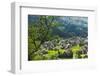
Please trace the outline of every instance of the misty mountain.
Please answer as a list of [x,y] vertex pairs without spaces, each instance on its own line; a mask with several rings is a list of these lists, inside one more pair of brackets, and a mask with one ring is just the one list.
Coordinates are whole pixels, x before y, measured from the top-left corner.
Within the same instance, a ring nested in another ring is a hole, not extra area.
[[[86,38],[88,35],[88,17],[73,16],[57,16],[55,20],[61,24],[61,26],[55,27],[52,28],[52,35],[59,35],[60,37],[67,38],[75,36],[78,36]],[[38,17],[40,16],[36,15],[29,15],[28,18],[28,24],[30,25],[34,24],[38,22]]]

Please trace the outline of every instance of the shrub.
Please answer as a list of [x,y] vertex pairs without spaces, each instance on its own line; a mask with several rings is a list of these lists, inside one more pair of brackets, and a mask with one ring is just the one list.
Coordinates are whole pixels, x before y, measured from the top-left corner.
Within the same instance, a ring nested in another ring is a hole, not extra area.
[[81,46],[80,48],[79,44],[76,45],[71,48],[71,49],[73,53],[73,58],[78,58],[78,54],[77,53],[81,50]]

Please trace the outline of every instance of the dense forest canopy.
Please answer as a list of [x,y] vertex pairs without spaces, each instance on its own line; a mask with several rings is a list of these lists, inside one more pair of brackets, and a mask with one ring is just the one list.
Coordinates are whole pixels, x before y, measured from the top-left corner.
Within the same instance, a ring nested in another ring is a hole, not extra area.
[[[78,58],[85,57],[83,58],[87,57],[87,46],[88,30],[88,17],[72,16],[53,16],[37,15],[28,15],[28,59],[31,60],[40,60],[57,59],[66,58],[64,59],[71,58]],[[78,52],[79,54],[79,55],[77,54]],[[85,51],[82,51],[83,50]]]

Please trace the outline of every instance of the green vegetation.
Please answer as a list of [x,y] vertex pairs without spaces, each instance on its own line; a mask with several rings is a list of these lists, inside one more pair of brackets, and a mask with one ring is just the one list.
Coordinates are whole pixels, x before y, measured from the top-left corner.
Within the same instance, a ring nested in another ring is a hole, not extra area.
[[[65,32],[67,31],[62,29],[64,29],[63,27],[64,25],[62,21],[61,23],[59,19],[63,17],[59,16],[33,16],[37,18],[34,18],[34,21],[28,23],[28,60],[47,60],[64,59],[71,59],[86,58],[88,57],[87,52],[88,52],[87,49],[88,43],[86,41],[86,31],[84,35],[81,35],[85,37],[81,37],[77,35],[73,32],[68,33],[68,29],[67,32]],[[67,28],[71,29],[70,27]],[[71,25],[70,25],[71,27],[73,26]]]
[[71,49],[73,53],[73,58],[78,58],[78,54],[77,54],[81,49],[82,48],[78,45],[80,44],[73,46]]

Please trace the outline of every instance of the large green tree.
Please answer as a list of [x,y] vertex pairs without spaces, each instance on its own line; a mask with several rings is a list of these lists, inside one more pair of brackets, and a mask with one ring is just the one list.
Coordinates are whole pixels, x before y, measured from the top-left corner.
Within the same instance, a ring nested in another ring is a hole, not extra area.
[[38,16],[38,18],[37,23],[34,23],[28,26],[28,51],[29,61],[31,58],[31,56],[39,50],[41,45],[46,41],[51,39],[51,34],[50,34],[52,30],[51,28],[59,25],[59,24],[56,19],[58,17],[52,16]]

